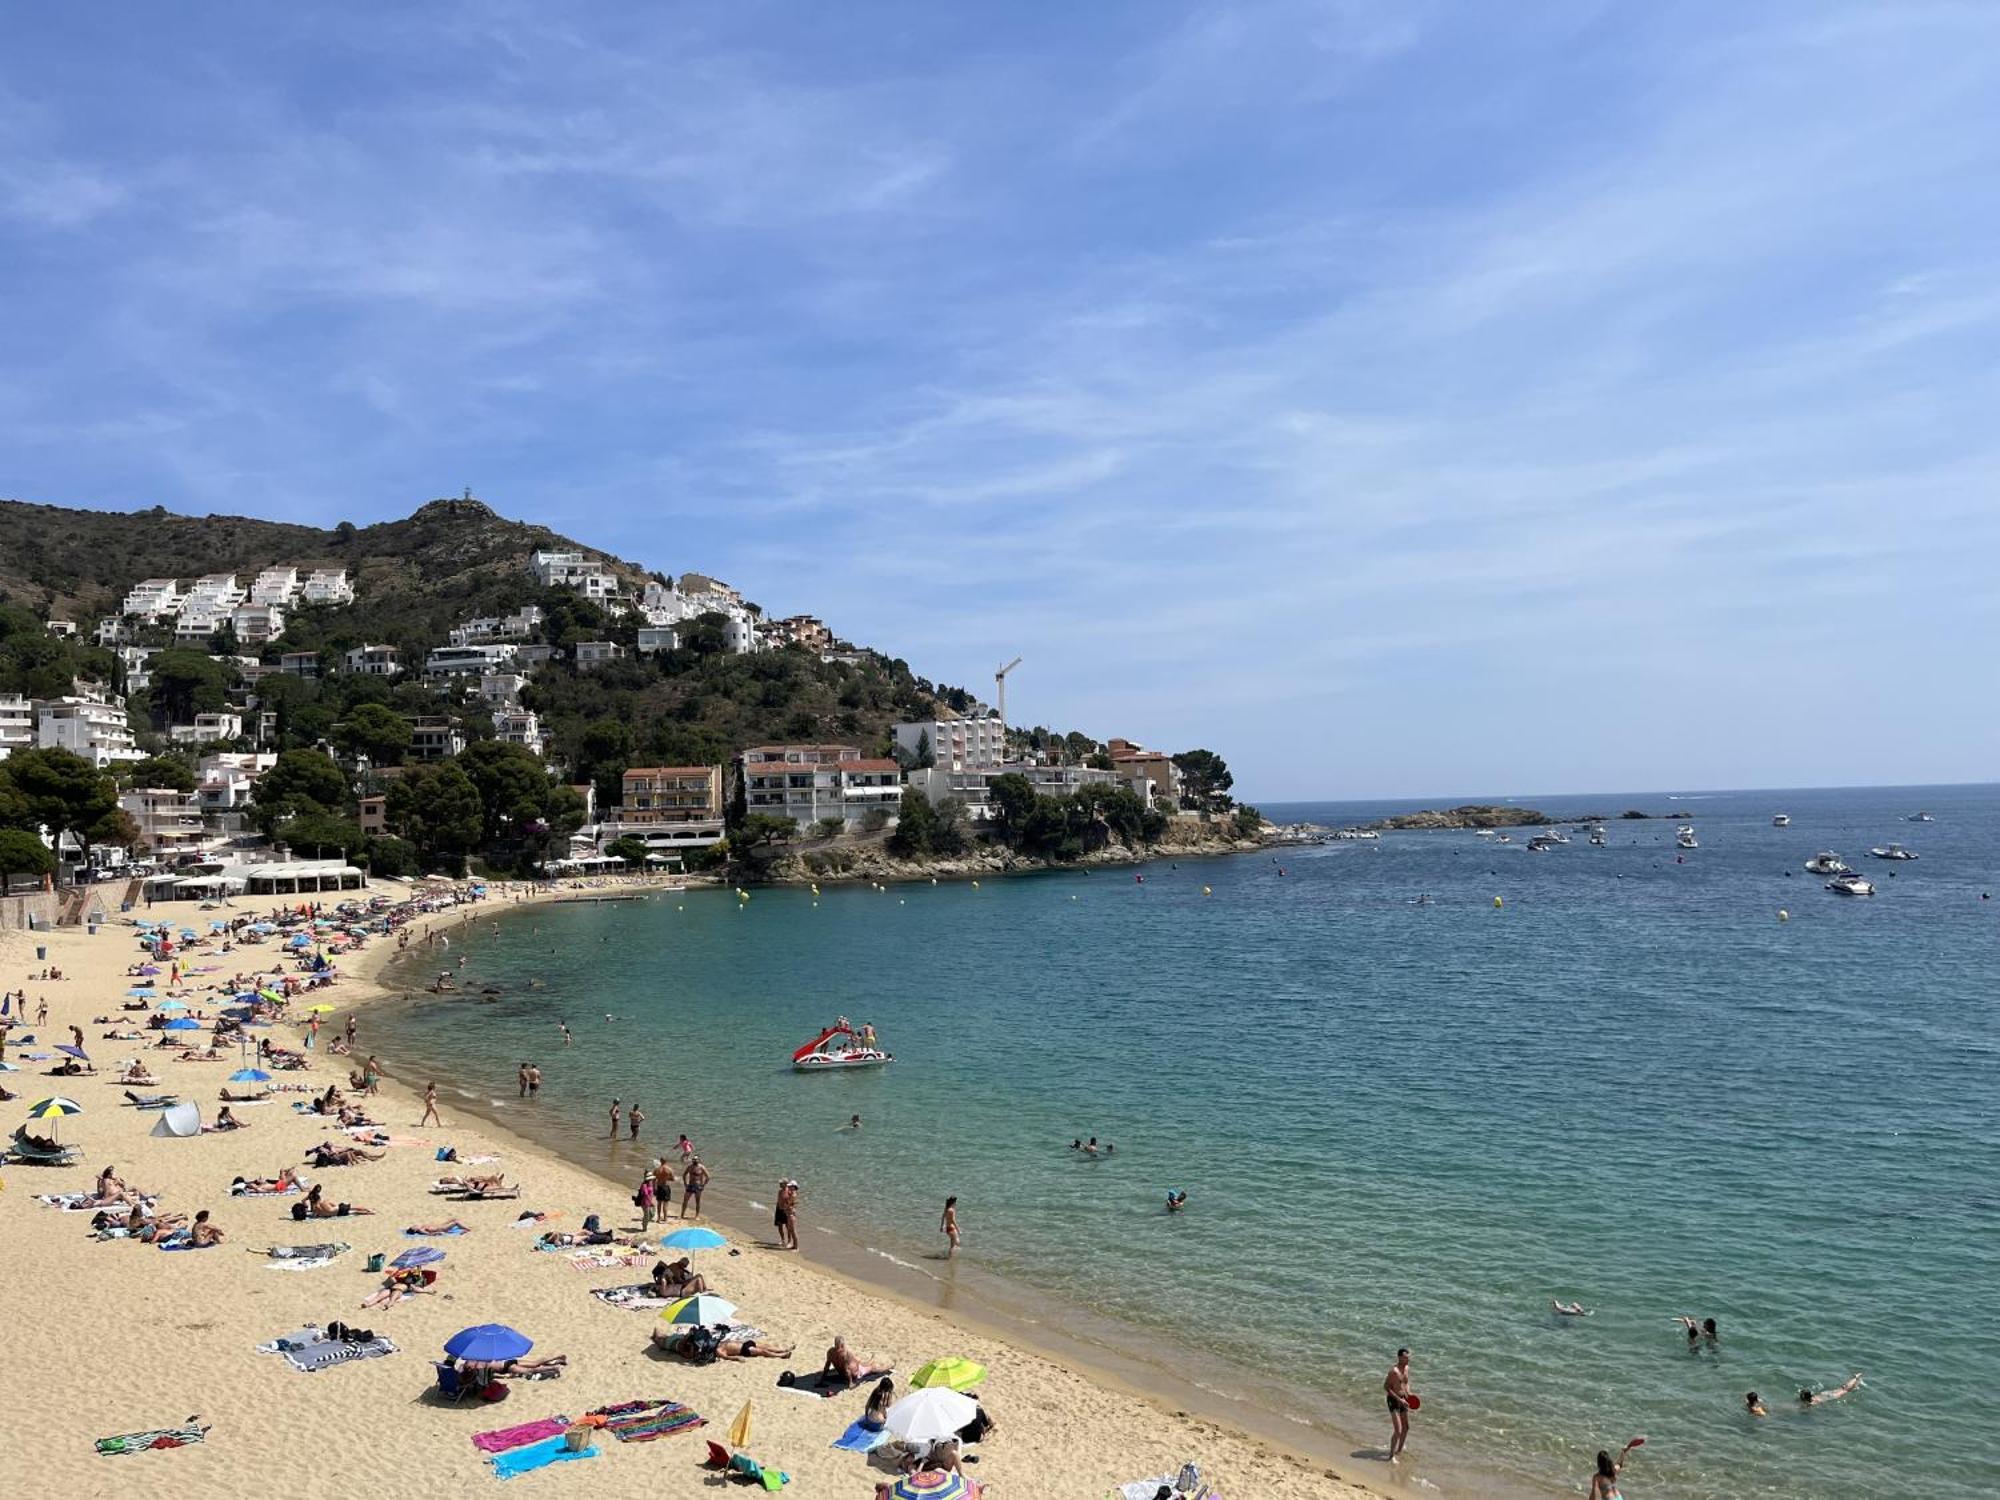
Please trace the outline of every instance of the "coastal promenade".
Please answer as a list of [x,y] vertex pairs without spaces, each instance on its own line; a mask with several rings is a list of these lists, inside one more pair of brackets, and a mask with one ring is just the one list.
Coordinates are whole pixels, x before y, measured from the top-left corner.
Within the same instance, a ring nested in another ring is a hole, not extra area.
[[[309,1173],[334,1197],[374,1210],[370,1216],[296,1224],[285,1198],[230,1198],[229,1180],[300,1166],[307,1147],[334,1134],[329,1120],[293,1112],[294,1092],[236,1110],[249,1129],[176,1140],[150,1134],[159,1115],[125,1107],[115,1073],[130,1057],[163,1055],[145,1043],[103,1043],[96,1015],[119,1017],[127,967],[142,957],[128,926],[0,935],[0,985],[50,1004],[44,1041],[83,1027],[96,1075],[45,1079],[46,1061],[0,1077],[25,1103],[61,1091],[84,1107],[59,1130],[84,1151],[76,1167],[6,1166],[0,1223],[15,1304],[0,1395],[17,1418],[0,1429],[0,1470],[82,1497],[154,1488],[216,1496],[331,1496],[389,1487],[415,1497],[468,1495],[493,1481],[473,1434],[633,1399],[673,1398],[708,1419],[703,1431],[644,1445],[601,1441],[602,1459],[533,1475],[530,1486],[596,1494],[709,1495],[702,1437],[722,1438],[745,1401],[755,1402],[749,1453],[792,1474],[796,1494],[867,1497],[884,1474],[830,1443],[862,1410],[861,1392],[822,1401],[776,1387],[780,1370],[814,1371],[835,1335],[904,1378],[929,1358],[963,1354],[992,1370],[979,1395],[1000,1426],[968,1471],[1001,1496],[1100,1498],[1114,1484],[1197,1462],[1224,1494],[1298,1500],[1384,1494],[1231,1428],[1158,1405],[1146,1395],[749,1242],[697,1256],[697,1269],[791,1357],[693,1366],[648,1351],[655,1314],[619,1311],[589,1292],[643,1280],[653,1261],[586,1271],[531,1249],[536,1232],[508,1227],[528,1207],[573,1230],[592,1212],[622,1232],[638,1228],[628,1194],[502,1130],[460,1119],[445,1095],[442,1126],[420,1126],[422,1079],[392,1078],[366,1105],[393,1138],[382,1161]],[[536,1355],[568,1355],[561,1380],[517,1384],[499,1406],[438,1404],[432,1360],[453,1331],[483,1321],[507,1323],[534,1338]],[[128,1241],[93,1241],[88,1216],[43,1205],[35,1195],[86,1189],[104,1166],[181,1214],[207,1209],[226,1237],[216,1249],[176,1255]],[[357,1050],[279,1079],[342,1085],[370,1050],[368,1008],[395,940],[378,939],[342,965],[322,1043],[357,1014]],[[340,1319],[391,1338],[399,1352],[306,1376],[254,1347],[304,1325]],[[427,1244],[446,1250],[433,1291],[374,1311],[358,1305],[382,1283],[366,1258]],[[518,1201],[461,1203],[429,1193],[445,1145],[522,1185]],[[211,1428],[202,1444],[114,1460],[95,1454],[94,1438],[179,1425],[192,1416]],[[200,1103],[207,1122],[231,1063],[154,1062],[160,1089]],[[272,1270],[266,1248],[331,1239],[353,1247],[325,1268],[301,1272]],[[420,920],[445,930],[500,915],[517,897],[498,889],[489,901]],[[406,1238],[404,1226],[457,1218],[472,1232],[444,1239]],[[282,1024],[267,1034],[296,1045],[300,1028]],[[242,950],[219,960],[225,970],[254,960]],[[46,962],[64,973],[61,981],[35,981]],[[189,1006],[212,1011],[214,999],[194,990]]]

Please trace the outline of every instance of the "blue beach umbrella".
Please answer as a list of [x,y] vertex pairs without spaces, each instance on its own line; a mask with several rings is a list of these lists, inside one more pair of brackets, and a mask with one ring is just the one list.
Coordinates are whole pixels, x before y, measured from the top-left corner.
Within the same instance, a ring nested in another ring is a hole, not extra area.
[[270,1081],[272,1075],[262,1070],[254,1068],[243,1068],[229,1075],[228,1081],[234,1083],[243,1083],[266,1082]]
[[507,1360],[520,1357],[533,1349],[533,1341],[507,1325],[485,1324],[463,1329],[445,1343],[444,1352],[451,1357],[479,1361]]
[[152,998],[156,993],[155,987],[148,985],[143,986],[135,986],[128,989],[127,993],[128,997],[137,998]]
[[198,1031],[203,1029],[203,1023],[194,1019],[186,1017],[178,1017],[164,1024],[163,1030],[172,1031]]
[[70,1044],[57,1044],[55,1050],[78,1060],[88,1062],[88,1055],[83,1049]]
[[689,1228],[676,1231],[661,1240],[662,1249],[691,1250],[703,1250],[724,1248],[727,1244],[726,1238],[712,1229],[704,1228]]
[[446,1252],[439,1248],[426,1246],[407,1249],[396,1256],[390,1264],[394,1267],[400,1269],[420,1268],[442,1262],[446,1257]]
[[159,1003],[155,1008],[158,1012],[174,1012],[186,1010],[188,1005],[183,1001],[173,997]]

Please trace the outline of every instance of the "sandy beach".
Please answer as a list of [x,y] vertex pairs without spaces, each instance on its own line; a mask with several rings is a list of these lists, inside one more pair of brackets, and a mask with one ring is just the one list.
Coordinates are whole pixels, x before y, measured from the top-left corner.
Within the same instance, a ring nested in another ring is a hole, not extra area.
[[[237,1110],[249,1129],[177,1139],[150,1135],[159,1115],[126,1106],[116,1072],[132,1057],[164,1055],[149,1042],[104,1042],[94,1016],[120,1017],[127,967],[143,960],[130,925],[0,934],[0,984],[50,1008],[34,1046],[9,1045],[9,1130],[34,1100],[59,1092],[84,1106],[59,1132],[83,1151],[74,1167],[6,1166],[0,1208],[11,1290],[0,1470],[82,1497],[156,1487],[202,1495],[471,1494],[496,1480],[473,1435],[620,1403],[670,1398],[701,1414],[707,1426],[645,1443],[596,1438],[597,1456],[521,1475],[522,1488],[600,1494],[709,1495],[721,1481],[702,1465],[708,1437],[721,1443],[746,1401],[754,1403],[749,1455],[792,1476],[789,1493],[867,1498],[891,1473],[831,1444],[863,1410],[866,1388],[824,1399],[779,1388],[780,1371],[814,1372],[837,1334],[869,1361],[893,1367],[900,1396],[911,1372],[933,1357],[966,1356],[990,1368],[977,1393],[997,1426],[965,1470],[996,1496],[1100,1498],[1118,1484],[1196,1463],[1224,1496],[1298,1500],[1398,1493],[1373,1478],[1358,1483],[1291,1451],[844,1278],[731,1234],[732,1247],[695,1254],[695,1269],[789,1358],[694,1364],[648,1349],[657,1310],[625,1311],[590,1292],[644,1281],[658,1255],[649,1248],[632,1265],[585,1269],[532,1249],[538,1230],[512,1227],[524,1207],[558,1215],[550,1227],[575,1230],[591,1212],[622,1234],[639,1232],[630,1194],[491,1125],[457,1118],[447,1095],[443,1125],[419,1126],[421,1081],[388,1079],[367,1108],[394,1138],[382,1161],[305,1172],[333,1197],[375,1210],[371,1216],[295,1223],[288,1198],[230,1198],[230,1179],[301,1168],[308,1146],[338,1134],[328,1120],[294,1112],[295,1091]],[[94,1241],[88,1214],[43,1205],[35,1195],[85,1190],[106,1164],[170,1212],[208,1211],[227,1238],[216,1248],[175,1254],[128,1240]],[[535,1340],[535,1356],[568,1355],[561,1379],[514,1382],[505,1401],[441,1403],[432,1362],[454,1331],[488,1321],[508,1324]],[[384,937],[342,963],[323,1042],[358,1013],[358,1048],[278,1081],[341,1085],[370,1049],[366,1007],[396,943]],[[397,1352],[308,1374],[255,1347],[304,1326],[337,1320],[387,1336]],[[427,1245],[445,1251],[433,1291],[381,1309],[359,1307],[383,1282],[365,1261]],[[523,1187],[520,1199],[469,1203],[431,1193],[444,1146]],[[209,1122],[233,1062],[155,1061],[159,1089],[198,1103]],[[95,1452],[94,1438],[177,1426],[192,1416],[211,1429],[201,1444],[113,1458]],[[96,1076],[42,1077],[54,1062],[21,1058],[64,1039],[71,1024],[83,1027]],[[352,1248],[318,1270],[275,1270],[266,1250],[333,1240]],[[273,958],[271,947],[189,961],[222,966],[195,985]],[[457,1219],[471,1232],[444,1238],[407,1238],[404,1226]],[[445,925],[506,910],[510,897],[426,919]],[[300,1029],[282,1024],[265,1035],[295,1046]],[[213,998],[193,991],[188,1004],[213,1012]],[[37,982],[45,961],[66,977]]]

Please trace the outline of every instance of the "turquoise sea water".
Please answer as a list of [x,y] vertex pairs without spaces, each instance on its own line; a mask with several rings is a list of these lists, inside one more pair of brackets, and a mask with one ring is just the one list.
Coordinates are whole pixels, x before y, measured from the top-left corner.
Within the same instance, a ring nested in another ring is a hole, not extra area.
[[[1577,1491],[1596,1449],[1647,1433],[1629,1496],[1986,1496],[2000,1491],[2000,1048],[2000,788],[1534,798],[1552,814],[1648,808],[1692,821],[1703,845],[1676,864],[1671,822],[1610,822],[1611,848],[1576,842],[1543,855],[1447,832],[1124,871],[873,889],[690,894],[637,904],[540,908],[454,949],[500,998],[391,1008],[370,1033],[406,1077],[429,1069],[498,1103],[503,1118],[622,1171],[640,1158],[601,1143],[610,1096],[643,1102],[654,1145],[687,1129],[724,1185],[766,1203],[781,1172],[806,1182],[807,1250],[825,1229],[938,1278],[936,1219],[945,1194],[960,1194],[967,1262],[1173,1346],[1220,1353],[1259,1375],[1294,1420],[1379,1410],[1381,1374],[1398,1344],[1412,1346],[1423,1407],[1410,1471],[1424,1479],[1427,1438],[1511,1480]],[[881,1072],[799,1078],[788,1053],[838,1012],[873,1022],[899,1061]],[[1799,868],[1817,849],[1835,849],[1882,887],[1872,900],[1835,897]],[[1869,1385],[1855,1400],[1800,1413],[1795,1392],[1862,1370]],[[1671,1315],[1716,1316],[1722,1343],[1691,1356]],[[532,1111],[514,1101],[515,1063],[536,1058],[550,1081]],[[1383,809],[1329,804],[1266,811],[1342,822]],[[1079,1160],[1066,1144],[1091,1133],[1118,1145],[1110,1160]],[[1865,857],[1890,839],[1922,854],[1898,866]],[[1740,1409],[1754,1387],[1780,1414],[1754,1423]],[[1587,1321],[1551,1317],[1554,1296],[1596,1309]],[[1187,1214],[1161,1212],[1168,1187],[1192,1194]],[[1430,1481],[1461,1495],[1477,1487],[1442,1469]]]

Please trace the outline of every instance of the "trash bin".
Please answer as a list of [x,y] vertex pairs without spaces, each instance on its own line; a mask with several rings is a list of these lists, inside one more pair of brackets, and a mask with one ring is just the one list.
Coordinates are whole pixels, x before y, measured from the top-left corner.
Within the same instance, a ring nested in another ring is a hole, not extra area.
[[98,926],[97,922],[93,921],[87,924],[87,935],[94,937],[98,931]]
[[120,909],[121,913],[130,913],[133,909],[133,903],[128,900],[120,902]]
[[47,949],[45,945],[37,945],[36,950],[36,958],[38,962],[45,962],[47,958]]
[[383,1253],[376,1253],[369,1256],[366,1262],[365,1268],[369,1273],[381,1272],[384,1268],[387,1256]]

